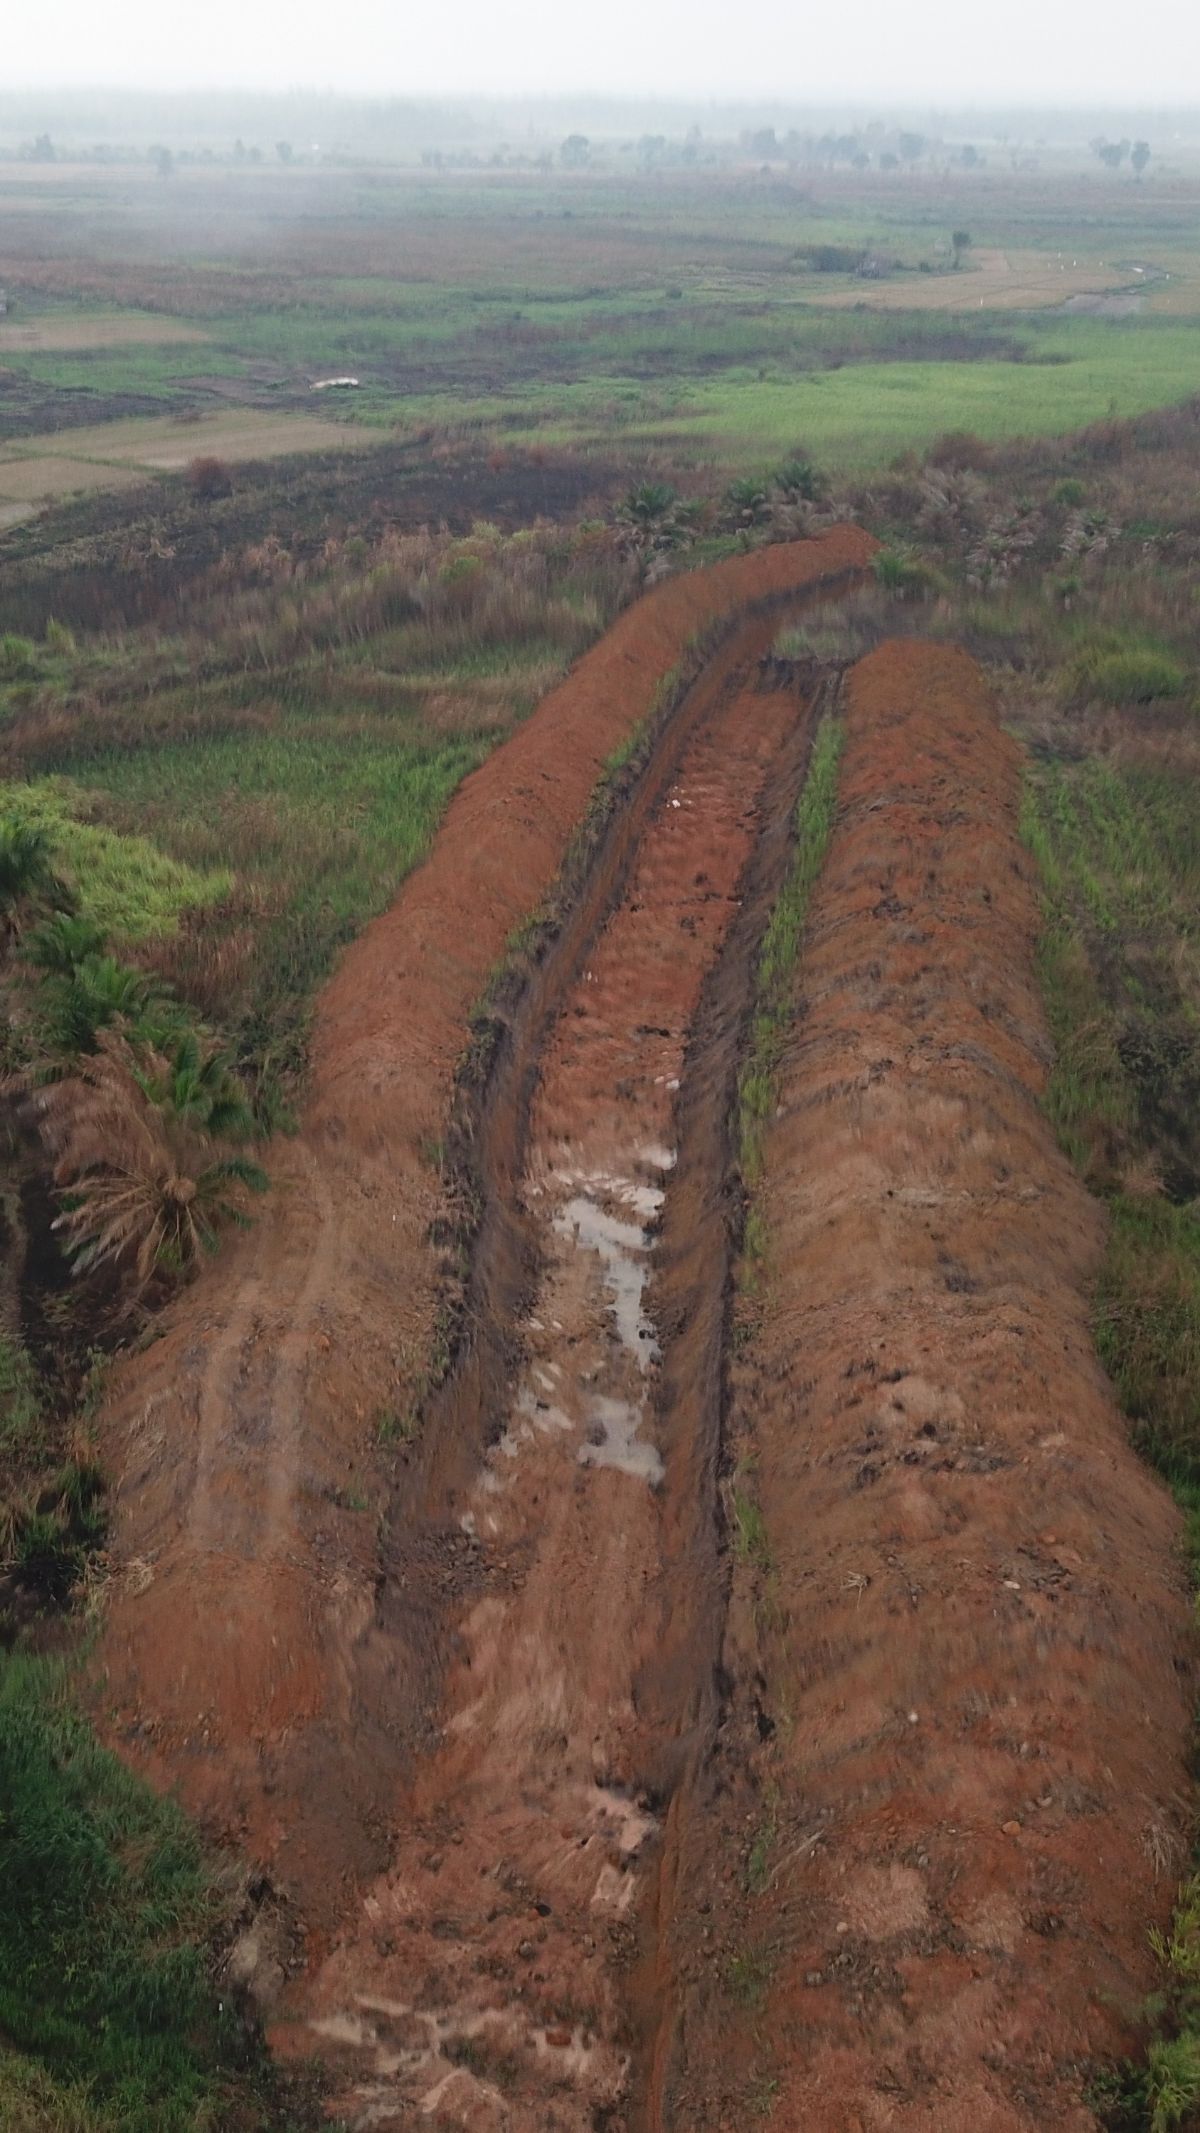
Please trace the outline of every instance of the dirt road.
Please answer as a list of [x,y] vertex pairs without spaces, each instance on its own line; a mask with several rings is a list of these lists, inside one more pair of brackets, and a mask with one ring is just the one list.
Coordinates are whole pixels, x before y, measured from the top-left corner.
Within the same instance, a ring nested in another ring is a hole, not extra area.
[[[870,559],[870,539],[846,528],[821,541],[776,548],[669,582],[637,604],[455,797],[434,851],[389,912],[348,953],[325,994],[316,1034],[312,1100],[301,1137],[269,1151],[273,1190],[265,1216],[174,1309],[154,1346],[120,1372],[105,1425],[118,1488],[114,1586],[101,1656],[116,1739],[160,1781],[178,1785],[190,1807],[271,1873],[314,1935],[332,1929],[360,1878],[387,1864],[405,1757],[423,1742],[446,1655],[439,1627],[476,1574],[457,1496],[497,1427],[491,1383],[514,1329],[469,1341],[461,1375],[476,1386],[476,1435],[451,1434],[435,1412],[419,1447],[402,1444],[457,1271],[453,1247],[435,1242],[446,1213],[440,1162],[470,1015],[510,936],[547,896],[608,756],[653,709],[662,680],[681,664],[697,631],[734,627],[752,607],[835,585]],[[603,924],[612,873],[633,862],[638,825],[675,769],[706,695],[681,703],[613,832],[615,841],[549,973],[536,972],[528,1012],[545,1016],[552,987],[572,981],[571,958]],[[480,1263],[515,1263],[505,1228],[527,1131],[528,1075],[496,1110]],[[774,625],[750,622],[747,640],[716,653],[706,684],[717,691],[763,649]],[[409,1616],[378,1628],[382,1603]]]
[[[323,1000],[306,1130],[280,1158],[273,1216],[180,1306],[162,1341],[127,1370],[111,1419],[124,1464],[121,1575],[103,1648],[124,1746],[261,1866],[267,1900],[237,1953],[285,2054],[320,2055],[350,2125],[524,2133],[697,2133],[770,2119],[788,2133],[1087,2127],[1086,2064],[1129,2041],[1126,2013],[1148,1984],[1146,1925],[1169,1904],[1189,1714],[1172,1510],[1132,1456],[1089,1344],[1085,1299],[1099,1217],[1055,1150],[1037,1104],[1048,1056],[1032,964],[1036,909],[1016,834],[1017,764],[969,660],[916,644],[885,647],[849,679],[842,808],[798,985],[799,1015],[763,1190],[773,1249],[766,1301],[729,1325],[737,1200],[727,1130],[761,934],[785,873],[815,712],[810,694],[760,666],[786,612],[866,564],[871,545],[850,529],[672,582],[637,606],[456,797],[430,861],[346,959]],[[650,706],[698,627],[725,626],[575,868],[552,940],[508,1003],[485,1087],[455,1082],[469,1012],[510,933],[548,895],[608,754]],[[462,1346],[407,1444],[416,1386],[461,1271],[463,1192],[449,1198],[439,1155],[450,1127],[475,1200]]]

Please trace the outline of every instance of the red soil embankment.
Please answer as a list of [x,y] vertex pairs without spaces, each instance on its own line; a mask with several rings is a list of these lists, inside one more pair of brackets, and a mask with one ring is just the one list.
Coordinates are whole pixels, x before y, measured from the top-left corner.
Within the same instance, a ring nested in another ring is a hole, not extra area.
[[377,1426],[409,1408],[433,1339],[440,1267],[429,1233],[441,1199],[431,1152],[444,1135],[470,1011],[514,929],[548,892],[609,753],[652,708],[656,690],[699,632],[754,607],[864,568],[876,544],[854,528],[835,529],[822,540],[766,549],[666,583],[631,608],[508,742],[459,789],[431,854],[387,913],[348,952],[320,1002],[311,1101],[300,1137],[271,1151],[274,1191],[263,1218],[177,1306],[151,1351],[121,1368],[106,1424],[112,1464],[121,1473],[111,1592],[101,1653],[118,1742],[289,1886],[310,1917],[337,1915],[342,1881],[385,1863],[396,1751],[393,1728],[415,1701],[402,1656],[387,1655],[388,1681],[363,1680],[357,1654],[374,1621],[380,1484],[373,1457]]
[[[521,1023],[536,1074],[522,1174],[512,1184],[537,1268],[516,1323],[496,1298],[510,1351],[520,1342],[520,1368],[486,1374],[490,1412],[504,1427],[485,1449],[460,1411],[454,1433],[471,1448],[466,1481],[453,1492],[455,1518],[471,1535],[474,1578],[459,1607],[434,1750],[419,1759],[399,1801],[389,1869],[366,1888],[336,1950],[301,1990],[298,2023],[272,2033],[278,2049],[319,2052],[337,2067],[336,2114],[354,2128],[433,2122],[478,2133],[592,2133],[597,2123],[622,2128],[630,2084],[630,1958],[654,1872],[659,1822],[651,1773],[683,1764],[709,1677],[676,1665],[673,1700],[646,1698],[646,1675],[685,1632],[663,1581],[664,1532],[695,1517],[695,1471],[675,1456],[664,1425],[659,1312],[679,1309],[659,1259],[659,1223],[674,1200],[680,1082],[694,1068],[694,1028],[707,983],[741,920],[748,869],[783,782],[785,814],[810,717],[799,692],[714,680],[717,660],[691,695],[701,706],[672,780],[643,820],[629,866],[613,870],[617,897],[556,1000],[548,1025]],[[702,1588],[702,1614],[720,1612],[720,1581]],[[702,1433],[697,1404],[678,1421],[689,1438]],[[709,1280],[713,1312],[720,1317],[719,1269]]]
[[1102,1242],[1102,1218],[1056,1146],[1039,1104],[1049,1055],[1033,960],[1038,911],[1018,834],[1019,752],[998,727],[980,671],[960,652],[911,642],[886,644],[850,675],[839,815],[798,978],[800,1015],[786,1061],[761,1202],[770,1235],[770,1272],[761,1318],[735,1376],[733,1441],[764,1524],[736,1578],[727,1661],[734,1692],[708,1800],[691,1802],[681,1836],[653,2122],[681,2133],[746,2123],[756,2099],[780,2133],[1080,2133],[1096,2123],[1085,2098],[1088,2062],[1130,2048],[1137,2008],[1154,1979],[1147,1932],[1169,1913],[1186,1811],[1187,1611],[1170,1499],[1137,1459],[1090,1341],[1086,1293]]

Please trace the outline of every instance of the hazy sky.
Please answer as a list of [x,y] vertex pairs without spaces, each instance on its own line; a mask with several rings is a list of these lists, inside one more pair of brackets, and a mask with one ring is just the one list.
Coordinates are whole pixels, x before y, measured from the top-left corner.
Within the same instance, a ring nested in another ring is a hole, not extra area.
[[159,87],[330,88],[384,94],[588,91],[818,99],[825,94],[860,102],[959,102],[1200,103],[1200,4],[1192,0],[964,0],[717,0],[431,0],[405,6],[389,0],[95,0],[7,1],[0,58],[7,87],[112,84]]

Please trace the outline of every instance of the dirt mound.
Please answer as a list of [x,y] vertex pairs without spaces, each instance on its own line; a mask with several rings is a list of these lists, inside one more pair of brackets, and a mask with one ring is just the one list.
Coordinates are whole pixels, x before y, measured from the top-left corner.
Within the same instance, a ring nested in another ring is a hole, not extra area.
[[1090,1341],[1085,1294],[1101,1243],[1101,1216],[1056,1148],[1038,1104],[1049,1053],[1032,958],[1038,914],[1017,829],[1020,766],[973,663],[954,650],[888,643],[851,674],[839,820],[814,908],[763,1198],[771,1242],[769,1283],[735,1369],[730,1486],[739,1535],[725,1663],[730,1692],[708,1784],[681,1802],[670,1863],[650,2124],[689,2133],[747,2124],[758,2110],[784,2133],[867,2133],[874,2128],[1017,2133],[1094,2126],[1085,2095],[1089,2061],[1128,2049],[1153,1971],[1146,1930],[1168,1913],[1186,1836],[1187,1616],[1171,1502],[1134,1456]]
[[[265,1867],[297,1900],[312,1929],[310,1952],[345,1907],[345,1887],[387,1865],[403,1764],[442,1661],[435,1617],[451,1618],[477,1575],[456,1517],[427,1509],[441,1454],[423,1448],[402,1471],[391,1508],[376,1441],[403,1435],[436,1335],[440,1264],[430,1233],[442,1207],[438,1158],[469,1014],[511,933],[548,891],[608,754],[653,707],[657,687],[701,629],[864,567],[874,544],[852,528],[818,541],[768,549],[668,583],[637,604],[455,797],[433,852],[389,912],[349,951],[322,1000],[315,1045],[313,1097],[300,1138],[271,1152],[275,1188],[267,1215],[175,1309],[150,1352],[122,1366],[106,1421],[110,1455],[119,1475],[114,1577],[103,1642],[104,1701],[118,1744]],[[420,1592],[400,1627],[378,1636],[380,1584],[396,1606]],[[392,1547],[382,1574],[378,1535],[385,1510]],[[412,1537],[407,1557],[399,1546],[407,1504]],[[660,782],[671,762],[661,747],[653,769]]]

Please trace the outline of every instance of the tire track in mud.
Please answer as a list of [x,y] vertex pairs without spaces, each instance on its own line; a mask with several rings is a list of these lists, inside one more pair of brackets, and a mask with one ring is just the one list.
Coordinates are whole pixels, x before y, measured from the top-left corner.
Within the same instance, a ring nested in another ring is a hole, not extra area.
[[[779,625],[777,620],[743,627],[693,692],[668,756],[597,867],[507,1063],[517,1129],[505,1152],[520,1164],[516,1190],[496,1197],[508,1255],[491,1238],[493,1338],[508,1332],[499,1297],[523,1293],[520,1363],[507,1382],[502,1361],[475,1362],[447,1392],[433,1455],[458,1469],[448,1488],[477,1585],[463,1609],[434,1751],[418,1760],[393,1863],[366,1895],[362,1920],[303,1994],[309,2035],[346,2065],[339,2107],[354,2125],[439,2124],[527,2133],[623,2126],[639,2053],[640,1947],[653,1922],[663,1813],[710,1741],[722,1603],[713,1526],[727,1235],[722,1138],[758,940],[787,859],[789,821],[807,757],[811,721],[795,694],[760,689],[752,678]],[[678,1146],[680,1104],[690,1115],[696,1148]],[[678,1347],[690,1348],[695,1365],[671,1366]]]
[[[309,1351],[313,1345],[321,1303],[338,1280],[340,1235],[332,1192],[309,1153],[300,1146],[294,1149],[290,1185],[302,1182],[316,1207],[312,1247],[304,1250],[310,1230],[307,1224],[296,1255],[293,1298],[284,1314],[280,1309],[281,1284],[276,1276],[269,1292],[261,1275],[254,1275],[242,1285],[232,1314],[206,1357],[198,1395],[196,1472],[186,1516],[189,1531],[197,1547],[245,1557],[268,1557],[286,1549],[297,1476],[296,1450]],[[231,1500],[223,1451],[230,1414],[236,1411],[236,1383],[246,1370],[248,1352],[260,1341],[270,1347],[265,1384],[256,1409],[255,1458],[243,1478],[236,1502]]]

